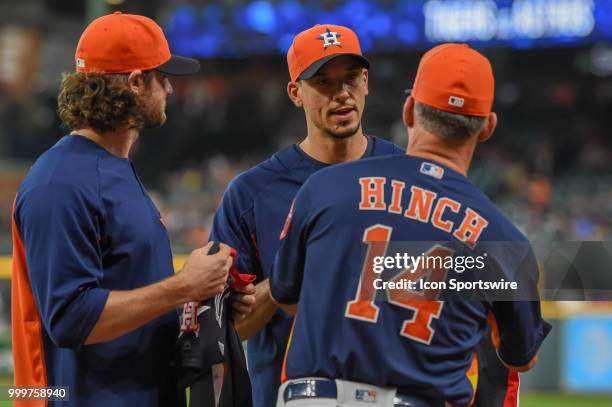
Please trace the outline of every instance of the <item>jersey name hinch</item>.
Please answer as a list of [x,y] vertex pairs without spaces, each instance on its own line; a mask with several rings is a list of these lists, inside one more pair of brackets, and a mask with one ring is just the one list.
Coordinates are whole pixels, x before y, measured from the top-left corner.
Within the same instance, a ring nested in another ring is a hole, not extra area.
[[[463,208],[461,203],[446,196],[439,196],[436,192],[413,185],[407,186],[405,182],[384,177],[360,177],[359,181],[361,192],[361,198],[359,204],[359,209],[365,211],[386,211],[406,218],[424,223],[429,223],[436,228],[451,234],[457,239],[471,246],[477,242],[480,236],[489,223],[486,219],[474,210],[468,207]],[[453,222],[444,215],[450,212],[457,214],[464,213],[462,220],[458,222]],[[391,188],[391,194],[385,194],[385,188]]]

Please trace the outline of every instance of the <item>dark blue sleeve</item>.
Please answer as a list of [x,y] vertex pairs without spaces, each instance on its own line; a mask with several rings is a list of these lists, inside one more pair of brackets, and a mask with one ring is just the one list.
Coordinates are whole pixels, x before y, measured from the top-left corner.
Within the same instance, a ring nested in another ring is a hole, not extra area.
[[306,249],[307,236],[310,225],[309,219],[312,219],[312,213],[310,213],[309,182],[307,181],[298,192],[290,210],[281,235],[282,240],[272,268],[270,280],[270,287],[273,298],[281,304],[294,304],[298,302],[303,278]]
[[394,145],[392,155],[397,156],[401,156],[406,154],[406,151],[400,147],[396,145]]
[[373,137],[374,143],[374,148],[372,152],[372,156],[384,156],[391,155],[396,156],[401,155],[405,155],[405,150],[393,143],[384,139],[376,137]]
[[[539,301],[504,301],[494,302],[491,309],[495,317],[499,331],[500,339],[499,357],[508,365],[518,367],[528,364],[538,351],[543,341],[550,331],[550,325],[543,321]],[[538,274],[538,265],[533,253],[530,248],[528,253],[521,263],[519,272],[523,275],[532,277],[523,280],[530,280],[533,287],[537,286]],[[530,298],[537,297],[537,293],[532,293]]]
[[75,348],[83,345],[98,320],[107,300],[110,291],[99,286],[103,276],[103,268],[99,243],[100,236],[99,217],[95,212],[90,199],[73,187],[51,184],[31,190],[23,197],[18,197],[15,216],[25,248],[28,272],[33,292],[44,327],[52,341],[59,347]]
[[259,280],[263,279],[260,263],[258,259],[258,251],[256,246],[253,207],[253,201],[245,191],[241,191],[240,184],[233,180],[229,185],[224,195],[220,205],[215,214],[212,228],[209,240],[219,241],[237,250],[238,254],[236,261],[237,268],[242,273],[256,275]]

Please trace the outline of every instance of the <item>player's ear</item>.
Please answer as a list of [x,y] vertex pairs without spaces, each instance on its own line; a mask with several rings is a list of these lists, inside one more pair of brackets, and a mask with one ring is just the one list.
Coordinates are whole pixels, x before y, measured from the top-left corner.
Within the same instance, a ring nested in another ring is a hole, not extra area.
[[290,81],[287,86],[287,92],[289,97],[294,104],[295,106],[300,108],[303,107],[303,103],[301,98],[300,89],[300,83],[292,81]]
[[130,88],[134,93],[139,94],[144,93],[146,86],[146,82],[143,73],[139,70],[135,70],[128,75],[127,83]]
[[368,80],[369,82],[369,72],[368,70],[364,68],[362,74],[364,78],[365,88],[365,95],[368,95],[369,93]]
[[497,116],[495,112],[491,112],[488,117],[485,125],[478,135],[478,141],[483,142],[489,139],[493,134],[496,128],[497,124]]
[[411,128],[414,126],[414,100],[412,96],[408,96],[404,104],[403,109],[403,121],[406,127]]

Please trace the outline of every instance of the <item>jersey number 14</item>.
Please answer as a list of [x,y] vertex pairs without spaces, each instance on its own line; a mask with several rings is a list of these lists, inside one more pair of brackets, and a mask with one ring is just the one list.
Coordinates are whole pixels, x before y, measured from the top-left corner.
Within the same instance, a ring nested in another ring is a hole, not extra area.
[[[380,278],[380,274],[374,272],[374,258],[386,255],[388,243],[393,229],[388,226],[378,224],[365,229],[362,241],[367,244],[367,250],[359,284],[355,298],[347,303],[345,315],[346,317],[368,322],[377,323],[380,309],[375,302],[377,291],[374,284],[376,279]],[[414,311],[412,318],[404,321],[400,331],[400,335],[425,344],[430,344],[435,332],[431,326],[432,318],[439,318],[444,302],[432,299],[437,297],[437,290],[427,290],[423,292],[395,289],[387,289],[386,294],[390,304]],[[442,281],[447,271],[441,268],[426,269],[420,266],[419,268],[406,270],[395,276],[391,281],[399,281],[403,279],[415,281],[426,277],[429,272],[429,281]],[[426,252],[424,256],[450,256],[454,253],[452,249],[437,245]]]

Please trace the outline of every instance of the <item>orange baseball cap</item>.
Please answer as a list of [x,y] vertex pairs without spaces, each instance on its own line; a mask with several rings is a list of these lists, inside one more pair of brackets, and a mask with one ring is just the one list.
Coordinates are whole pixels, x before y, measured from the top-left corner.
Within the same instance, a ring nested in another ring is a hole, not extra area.
[[411,92],[413,98],[420,103],[442,110],[465,115],[486,117],[491,112],[494,96],[494,78],[491,64],[487,58],[465,44],[446,43],[435,47],[424,54],[420,61],[413,88]]
[[78,43],[75,55],[76,71],[83,73],[95,72],[108,73],[127,73],[137,70],[147,70],[154,69],[170,75],[186,75],[198,72],[200,65],[198,61],[194,59],[171,54],[168,43],[160,26],[152,20],[143,16],[118,12],[100,17],[89,24],[82,34]]
[[294,39],[287,53],[287,60],[289,68],[290,77],[293,82],[299,79],[308,79],[315,75],[322,66],[334,58],[343,55],[353,55],[366,69],[370,69],[370,63],[362,54],[358,38],[354,31],[346,27],[337,25],[325,24],[315,26],[299,33]]

